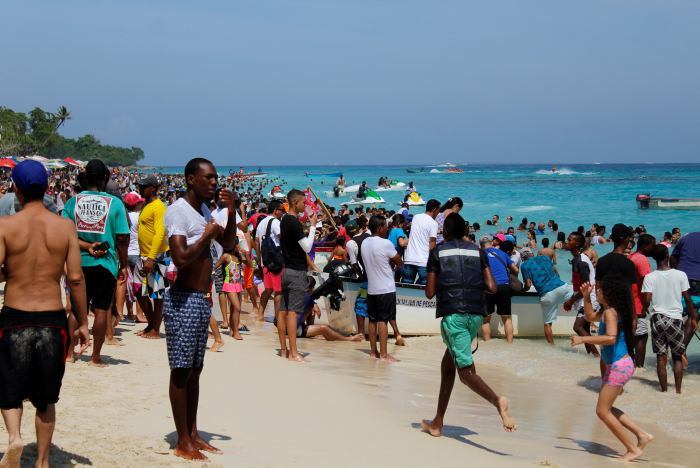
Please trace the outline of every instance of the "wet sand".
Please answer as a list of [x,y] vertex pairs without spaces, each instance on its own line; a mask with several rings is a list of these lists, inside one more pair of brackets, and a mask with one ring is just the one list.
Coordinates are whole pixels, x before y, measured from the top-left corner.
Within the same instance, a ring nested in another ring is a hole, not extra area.
[[[183,465],[194,466],[290,466],[294,467],[407,466],[618,466],[615,459],[623,448],[595,418],[598,361],[563,346],[552,348],[539,341],[519,340],[510,347],[502,339],[481,344],[475,356],[479,372],[495,390],[507,396],[519,427],[517,433],[504,433],[496,411],[457,381],[446,418],[445,437],[433,438],[419,431],[420,420],[434,415],[439,379],[439,363],[444,349],[438,337],[410,338],[406,347],[389,349],[402,361],[393,365],[369,359],[366,343],[329,343],[322,339],[300,340],[309,362],[296,365],[276,357],[277,339],[270,324],[249,324],[252,333],[239,343],[228,337],[222,353],[207,353],[202,381],[199,422],[201,432],[225,453],[211,456],[210,464],[185,463],[173,456],[170,450],[175,438],[167,391],[168,375],[165,340],[146,340],[133,335],[141,326],[124,323],[117,328],[125,347],[104,347],[109,368],[95,370],[83,360],[68,367],[57,412],[59,417],[51,460],[53,464],[141,466]],[[641,459],[644,466],[691,466],[696,457],[689,440],[697,426],[699,380],[695,374],[684,380],[685,395],[661,394],[649,383],[656,380],[652,367],[634,377],[618,405],[657,437]],[[24,440],[29,444],[22,461],[29,464],[36,453],[32,406],[25,402]],[[3,429],[1,446],[4,451],[6,435]],[[663,423],[666,416],[674,420],[672,425]]]

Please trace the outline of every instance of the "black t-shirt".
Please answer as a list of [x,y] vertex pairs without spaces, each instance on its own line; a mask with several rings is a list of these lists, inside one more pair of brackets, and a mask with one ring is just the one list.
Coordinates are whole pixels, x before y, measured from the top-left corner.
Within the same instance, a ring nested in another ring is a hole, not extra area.
[[626,281],[630,287],[637,282],[636,269],[632,261],[622,254],[612,252],[600,258],[596,266],[596,282],[603,280],[607,275],[612,274],[621,276]]
[[307,267],[306,254],[300,245],[298,241],[305,238],[302,225],[296,217],[291,215],[285,214],[280,221],[280,241],[285,267],[296,270],[306,271]]

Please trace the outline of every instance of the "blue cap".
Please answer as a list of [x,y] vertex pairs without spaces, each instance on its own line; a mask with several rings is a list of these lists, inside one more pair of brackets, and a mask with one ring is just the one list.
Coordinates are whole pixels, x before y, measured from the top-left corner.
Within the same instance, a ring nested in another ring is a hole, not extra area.
[[34,160],[24,160],[15,167],[12,172],[12,178],[14,183],[24,195],[31,196],[36,196],[43,195],[48,187],[48,175],[46,170],[42,163]]
[[516,242],[516,240],[514,236],[509,234],[507,235],[505,235],[505,239],[514,243]]

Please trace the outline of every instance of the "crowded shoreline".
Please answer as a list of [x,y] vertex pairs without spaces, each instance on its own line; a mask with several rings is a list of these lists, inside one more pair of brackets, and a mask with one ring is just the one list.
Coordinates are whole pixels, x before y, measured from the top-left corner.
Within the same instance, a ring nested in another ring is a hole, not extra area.
[[[674,256],[683,233],[670,226],[667,234],[654,238],[645,231],[644,226],[631,227],[617,223],[609,234],[604,226],[595,225],[590,227],[558,226],[555,219],[522,220],[514,224],[511,216],[504,216],[505,220],[496,214],[482,223],[465,224],[464,219],[458,216],[464,204],[457,196],[440,201],[429,199],[420,210],[411,210],[407,204],[395,210],[381,207],[358,207],[351,210],[341,205],[338,210],[321,202],[314,191],[299,186],[299,192],[290,191],[276,203],[267,196],[275,193],[274,186],[282,181],[274,177],[259,177],[238,173],[220,175],[212,183],[217,190],[203,198],[209,201],[212,218],[217,211],[229,210],[218,219],[217,236],[221,236],[221,251],[213,254],[219,257],[209,260],[214,267],[223,268],[220,289],[217,285],[217,277],[208,277],[204,279],[197,276],[197,284],[206,284],[216,311],[224,309],[229,311],[216,317],[220,320],[207,319],[214,339],[207,352],[207,360],[211,354],[215,359],[224,359],[223,356],[236,355],[236,342],[242,340],[242,346],[249,341],[257,341],[256,348],[263,340],[269,341],[276,331],[280,341],[276,349],[282,357],[288,357],[291,361],[305,361],[307,353],[305,348],[315,349],[317,340],[302,340],[313,332],[329,341],[355,341],[356,343],[324,343],[319,350],[319,357],[312,355],[308,366],[329,366],[326,362],[324,352],[334,354],[331,348],[344,349],[339,353],[352,360],[359,360],[365,364],[359,364],[360,370],[367,362],[367,357],[357,352],[349,353],[346,350],[366,350],[364,319],[369,319],[370,357],[378,358],[382,369],[379,371],[383,381],[397,376],[401,371],[394,370],[405,365],[407,360],[421,359],[410,350],[431,339],[414,338],[407,346],[398,330],[401,327],[401,315],[396,313],[396,304],[394,303],[394,312],[387,310],[388,315],[380,315],[379,319],[368,317],[356,300],[355,311],[357,315],[356,327],[352,334],[341,334],[324,324],[324,319],[317,322],[313,318],[317,312],[315,308],[303,297],[305,286],[302,289],[302,295],[296,301],[286,302],[288,312],[294,312],[285,317],[274,310],[282,286],[277,286],[275,281],[281,281],[270,278],[269,283],[265,277],[266,272],[259,273],[259,266],[264,262],[261,241],[271,233],[261,234],[257,225],[267,218],[266,224],[272,224],[272,217],[283,217],[290,212],[307,225],[298,242],[308,238],[308,250],[304,246],[300,265],[298,256],[282,260],[288,268],[291,260],[297,268],[321,269],[328,266],[327,273],[333,272],[335,268],[349,267],[349,270],[341,270],[346,275],[358,275],[361,281],[365,267],[357,260],[360,254],[359,244],[371,235],[392,243],[383,242],[382,246],[394,249],[387,259],[395,267],[391,274],[393,285],[395,279],[399,283],[426,284],[429,281],[430,273],[437,274],[427,266],[428,262],[436,263],[428,258],[428,254],[446,242],[454,239],[445,239],[443,230],[449,216],[452,222],[451,227],[459,232],[459,239],[465,239],[474,251],[482,253],[482,266],[495,272],[499,269],[499,262],[504,262],[503,275],[498,275],[498,285],[508,285],[508,290],[501,293],[494,283],[492,294],[498,298],[489,299],[481,307],[489,307],[490,311],[501,317],[505,340],[497,340],[498,344],[481,343],[486,353],[495,347],[507,360],[507,353],[514,352],[518,345],[517,335],[509,334],[507,317],[510,317],[510,298],[515,288],[512,282],[509,284],[509,269],[513,274],[519,275],[520,287],[526,292],[529,288],[537,292],[537,275],[526,276],[521,272],[529,269],[523,266],[539,256],[547,269],[547,282],[560,276],[556,271],[557,254],[565,251],[575,259],[585,257],[585,278],[575,278],[575,274],[582,275],[581,265],[571,269],[573,277],[562,276],[552,290],[561,288],[562,300],[555,301],[554,308],[575,306],[573,295],[580,292],[576,301],[579,301],[581,310],[586,308],[585,284],[596,279],[594,269],[601,259],[597,258],[596,246],[613,243],[615,249],[620,251],[615,255],[628,256],[642,249],[645,258],[651,256],[661,265],[669,261],[669,255]],[[115,275],[116,304],[101,304],[100,307],[93,307],[106,312],[107,318],[114,314],[117,319],[106,324],[106,343],[108,347],[103,351],[111,357],[103,360],[99,356],[95,359],[94,352],[90,362],[100,367],[106,364],[108,370],[115,364],[121,369],[120,350],[130,348],[131,346],[147,346],[160,350],[161,358],[165,353],[165,347],[157,344],[165,341],[156,339],[161,337],[161,319],[168,318],[162,312],[159,318],[155,301],[161,301],[169,291],[169,284],[177,281],[177,277],[189,270],[174,271],[170,268],[172,244],[169,247],[165,237],[156,242],[153,240],[157,234],[151,233],[147,247],[144,251],[144,238],[140,239],[142,223],[138,214],[142,207],[158,200],[164,206],[159,222],[164,226],[154,226],[163,236],[177,233],[179,218],[168,220],[165,217],[166,206],[169,209],[187,196],[192,189],[192,181],[180,175],[146,174],[130,170],[110,169],[104,186],[92,186],[84,179],[85,173],[81,167],[68,171],[54,171],[46,178],[49,196],[42,203],[49,210],[62,214],[64,218],[71,218],[70,210],[75,210],[75,202],[68,208],[70,200],[91,187],[98,192],[111,194],[116,200],[124,200],[124,219],[120,221],[122,230],[115,234],[114,242],[103,250],[98,249],[103,242],[85,242],[91,245],[80,246],[90,257],[112,256],[121,276],[124,269],[123,280]],[[411,234],[418,232],[419,220],[426,224],[424,260],[411,259],[399,250],[410,250]],[[683,326],[685,346],[694,338],[691,328],[697,314],[692,306],[688,306],[687,315]],[[490,380],[495,379],[502,390],[509,382],[493,370],[499,366],[490,360],[485,375]],[[591,333],[590,321],[585,329],[582,322],[576,331],[582,337],[598,338],[595,322]],[[515,425],[505,411],[498,407],[500,400],[493,401],[500,413],[506,430],[515,430]],[[0,199],[0,208],[9,205],[8,211],[0,214],[12,215],[18,211],[14,200],[10,204],[5,197],[14,197],[6,194]],[[649,453],[664,453],[668,460],[678,456],[679,463],[684,463],[684,457],[676,454],[669,454],[660,449],[655,452],[660,444],[655,444]],[[278,326],[275,330],[265,323],[266,312],[272,309],[272,317],[278,319]],[[156,338],[155,340],[140,340],[122,335],[131,335],[124,326],[132,325],[134,334],[139,332],[146,338]],[[134,236],[129,224],[133,226],[133,221],[128,221],[130,213],[136,213],[136,240],[124,236]],[[329,257],[325,262],[313,262],[323,249],[329,251]],[[120,247],[132,247],[136,249],[133,254],[130,251],[127,256],[136,257],[128,260],[123,254],[127,252],[117,252]],[[684,393],[688,392],[687,385],[694,389],[698,382],[693,378],[685,380]],[[489,339],[487,327],[480,328],[478,340]],[[550,342],[546,326],[548,317],[543,306],[544,324],[543,336]],[[543,414],[526,414],[526,420],[531,423]],[[322,308],[324,313],[330,312],[324,298],[318,311],[319,316]],[[513,398],[511,390],[506,390],[511,398],[511,404],[517,408],[518,398]],[[511,369],[505,371],[509,378],[517,378],[520,376]],[[168,345],[168,356],[172,359],[177,350]],[[372,324],[379,324],[379,335],[377,339],[372,328]],[[393,329],[392,343],[389,343],[386,335],[389,328]],[[522,420],[516,416],[522,410],[513,409],[520,426],[523,426]],[[143,284],[143,292],[134,291],[135,285]],[[644,357],[638,362],[641,366],[654,367],[644,361]],[[204,380],[209,385],[217,386],[209,376]],[[433,386],[424,390],[433,395],[437,389]],[[99,369],[81,369],[81,372],[101,372]],[[528,459],[531,463],[534,456],[531,451],[520,449],[530,454]],[[514,342],[512,351],[508,351],[506,343]],[[541,241],[553,237],[551,246]],[[109,349],[109,345],[124,344],[126,346]],[[665,258],[663,249],[652,250],[658,245],[666,248]],[[677,342],[670,343],[673,349],[680,349]],[[154,255],[143,255],[153,247]],[[185,458],[197,451],[190,448]],[[71,367],[68,367],[66,379],[70,379]],[[363,239],[356,239],[358,235],[368,232]],[[459,228],[452,226],[456,220],[460,220]],[[152,308],[135,306],[150,303]],[[79,325],[83,327],[88,324],[81,319]],[[673,352],[674,362],[681,358]],[[279,326],[281,322],[286,322],[287,329]],[[556,310],[548,313],[554,314],[552,321],[556,320]],[[251,464],[262,462],[259,459],[251,460]],[[165,229],[172,222],[175,229]],[[636,294],[641,295],[641,281]],[[175,444],[175,454],[182,448]],[[266,308],[260,302],[263,299],[268,303]],[[421,361],[421,365],[430,365],[429,361]],[[475,354],[476,359],[482,359],[481,353]],[[268,342],[268,355],[273,351]],[[440,360],[432,357],[432,363],[435,364]],[[601,436],[602,430],[596,431],[596,437]],[[435,235],[430,234],[434,222]],[[647,342],[638,350],[646,350]],[[650,370],[639,371],[646,376]],[[301,343],[297,350],[297,335]],[[501,445],[498,451],[503,450],[507,444]],[[698,365],[690,361],[690,368]],[[637,316],[648,316],[637,311]],[[471,355],[465,366],[470,366]],[[210,439],[205,442],[209,445],[214,443]],[[285,333],[293,327],[294,333]],[[273,463],[288,464],[281,460]],[[128,240],[136,244],[127,246]],[[676,376],[669,374],[671,382]],[[147,267],[145,265],[150,261],[154,264]],[[98,297],[93,295],[93,305]],[[543,348],[547,345],[543,341],[540,343]],[[281,228],[278,237],[283,238]],[[211,451],[205,445],[203,451]],[[287,349],[286,340],[288,338],[290,343]],[[226,290],[226,286],[231,285],[231,290]],[[123,288],[121,297],[118,289]],[[196,164],[207,165],[205,161]],[[217,274],[217,268],[214,268],[214,276]],[[120,297],[123,302],[117,306]],[[309,256],[308,266],[305,256]],[[406,261],[402,269],[398,267]],[[629,283],[637,284],[637,279]],[[341,459],[337,464],[344,465]],[[597,383],[591,383],[593,389]],[[227,331],[231,336],[224,336]],[[437,339],[430,342],[437,344]],[[595,361],[590,359],[595,368]],[[524,457],[517,461],[524,462]],[[142,345],[132,343],[147,343]],[[432,432],[424,426],[423,429]],[[64,213],[68,209],[68,216]],[[621,398],[626,401],[627,396]]]

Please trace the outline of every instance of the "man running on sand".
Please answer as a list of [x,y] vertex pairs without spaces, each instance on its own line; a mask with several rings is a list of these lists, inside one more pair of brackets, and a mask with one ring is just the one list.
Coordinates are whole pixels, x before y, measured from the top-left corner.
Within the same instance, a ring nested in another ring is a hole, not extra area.
[[13,174],[17,196],[24,207],[18,214],[0,220],[0,265],[4,265],[7,275],[4,306],[0,315],[0,406],[9,437],[9,444],[1,461],[0,466],[19,467],[23,448],[20,429],[24,400],[29,399],[36,408],[37,467],[48,467],[50,444],[55,425],[55,404],[58,400],[70,342],[67,320],[61,297],[61,278],[66,266],[73,304],[73,311],[77,316],[79,325],[77,331],[81,354],[90,344],[87,317],[86,295],[81,264],[80,248],[74,224],[49,212],[42,202],[48,183],[46,170],[41,163],[27,159],[14,167]]
[[168,358],[171,371],[169,393],[178,439],[174,452],[176,456],[190,460],[208,460],[202,452],[221,453],[218,449],[209,444],[199,435],[197,427],[197,412],[199,396],[199,383],[206,347],[211,310],[210,303],[206,296],[209,291],[212,271],[211,242],[216,239],[224,248],[233,248],[237,241],[236,231],[234,194],[227,190],[221,190],[220,201],[227,206],[229,219],[225,229],[213,219],[206,203],[214,198],[218,178],[216,169],[210,161],[202,158],[194,158],[187,163],[184,171],[187,187],[185,195],[167,208],[165,219],[172,259],[178,270],[177,278],[165,295],[163,317],[165,326]]
[[437,295],[436,314],[441,320],[441,334],[447,348],[443,357],[441,367],[441,382],[436,415],[432,421],[422,420],[422,430],[437,438],[442,435],[443,420],[453,388],[456,373],[465,385],[495,406],[502,419],[504,429],[508,432],[516,431],[516,424],[508,412],[508,402],[505,397],[497,395],[476,372],[471,348],[472,343],[481,327],[485,311],[483,290],[495,292],[497,287],[489,266],[489,261],[484,251],[475,244],[464,240],[465,232],[465,221],[457,212],[447,216],[443,227],[444,243],[432,249],[429,256],[427,267],[427,283],[425,291],[426,297],[431,299]]

